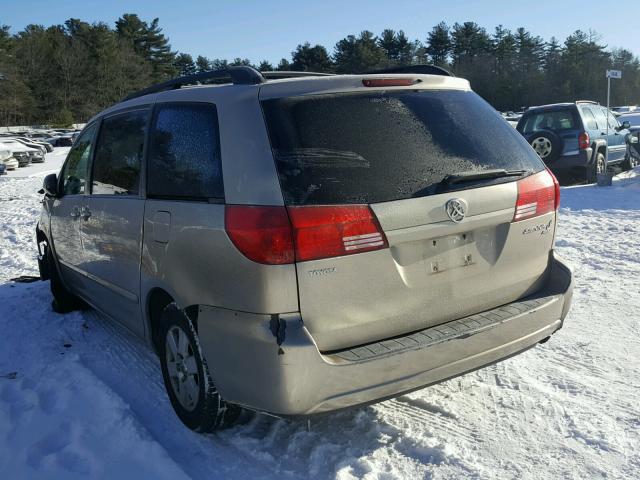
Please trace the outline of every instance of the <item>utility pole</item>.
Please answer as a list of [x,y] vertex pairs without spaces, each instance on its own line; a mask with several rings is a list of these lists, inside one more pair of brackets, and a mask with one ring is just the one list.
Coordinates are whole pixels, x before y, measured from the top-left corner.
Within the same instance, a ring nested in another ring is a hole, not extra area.
[[[609,115],[610,103],[611,78],[619,79],[623,78],[622,77],[622,71],[618,70],[606,70],[607,84],[607,116]],[[608,137],[609,131],[609,122],[607,117],[607,128],[606,133]]]
[[[606,70],[607,86],[607,101],[606,124],[607,145],[608,145],[609,128],[610,102],[611,80],[612,78],[619,79],[623,76],[621,70]],[[612,186],[612,172],[607,168],[608,154],[609,148],[607,147],[605,157],[604,171],[597,174],[597,186]]]

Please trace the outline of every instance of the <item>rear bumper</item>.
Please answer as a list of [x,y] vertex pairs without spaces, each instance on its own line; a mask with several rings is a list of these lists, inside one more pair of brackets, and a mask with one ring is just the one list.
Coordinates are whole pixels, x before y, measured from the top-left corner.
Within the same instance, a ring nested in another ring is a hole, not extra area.
[[560,156],[555,160],[547,164],[554,174],[557,173],[565,173],[579,169],[583,170],[591,164],[592,160],[593,148],[588,148],[586,149],[580,150],[573,154]]
[[225,400],[253,409],[283,415],[309,415],[379,401],[454,377],[509,357],[534,345],[560,329],[571,304],[573,284],[571,270],[563,263],[554,257],[546,286],[534,295],[502,307],[404,336],[351,349],[320,353],[298,313],[271,316],[250,314],[203,306],[199,309],[198,326],[201,347],[212,371],[214,381]]

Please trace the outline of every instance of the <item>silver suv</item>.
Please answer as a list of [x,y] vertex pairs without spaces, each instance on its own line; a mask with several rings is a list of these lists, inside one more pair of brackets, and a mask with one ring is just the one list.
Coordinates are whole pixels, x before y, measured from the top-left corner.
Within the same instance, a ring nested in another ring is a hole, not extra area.
[[525,140],[462,80],[435,68],[400,74],[330,75],[274,72],[262,74],[247,66],[177,79],[146,89],[91,119],[69,153],[60,174],[44,178],[44,207],[37,229],[41,277],[50,280],[55,310],[63,312],[88,304],[148,341],[159,355],[167,391],[176,413],[189,428],[207,432],[233,421],[241,407],[281,415],[308,415],[384,400],[477,369],[530,348],[560,329],[571,303],[572,273],[553,253],[559,195],[558,183]]

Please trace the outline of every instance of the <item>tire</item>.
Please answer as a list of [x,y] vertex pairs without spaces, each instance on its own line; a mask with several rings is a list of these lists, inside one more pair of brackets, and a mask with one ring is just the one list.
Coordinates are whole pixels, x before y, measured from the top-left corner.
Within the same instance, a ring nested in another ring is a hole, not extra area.
[[637,161],[631,153],[627,153],[627,154],[623,163],[621,164],[623,171],[627,171],[632,169],[639,164],[638,163]]
[[597,173],[603,173],[606,169],[605,157],[601,152],[597,152],[596,157],[596,161],[591,165],[587,166],[586,183],[597,183]]
[[197,432],[208,433],[229,426],[236,421],[240,413],[240,408],[224,401],[218,392],[211,377],[207,363],[202,354],[197,334],[192,320],[172,302],[163,311],[161,316],[160,351],[160,360],[165,387],[171,403],[178,417],[189,428]]
[[47,263],[50,285],[50,289],[53,296],[52,308],[55,312],[63,314],[78,310],[85,309],[86,305],[81,299],[69,291],[64,285],[60,277],[54,257],[53,253],[48,243],[45,247],[45,256]]
[[560,137],[552,131],[548,130],[540,130],[528,136],[527,140],[531,145],[542,160],[546,163],[555,161],[560,155],[563,149],[563,143]]

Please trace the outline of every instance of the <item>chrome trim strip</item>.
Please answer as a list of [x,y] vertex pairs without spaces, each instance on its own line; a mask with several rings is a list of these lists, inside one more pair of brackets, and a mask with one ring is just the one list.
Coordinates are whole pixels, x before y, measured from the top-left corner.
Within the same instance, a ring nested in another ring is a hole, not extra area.
[[364,244],[349,246],[345,246],[345,250],[347,251],[365,248],[380,246],[384,244],[384,242],[380,240],[375,242]]
[[377,235],[377,236],[366,239],[350,241],[349,242],[345,241],[343,242],[345,246],[357,245],[362,244],[374,242],[383,240],[381,235]]
[[353,236],[343,237],[343,241],[346,242],[354,240],[369,238],[377,236],[381,236],[381,232],[374,232],[374,233],[358,235]]

